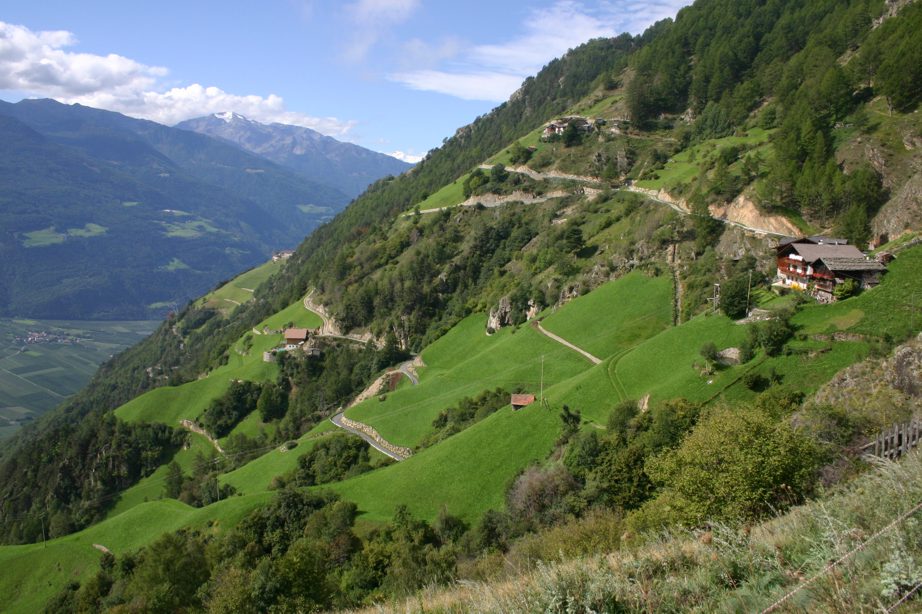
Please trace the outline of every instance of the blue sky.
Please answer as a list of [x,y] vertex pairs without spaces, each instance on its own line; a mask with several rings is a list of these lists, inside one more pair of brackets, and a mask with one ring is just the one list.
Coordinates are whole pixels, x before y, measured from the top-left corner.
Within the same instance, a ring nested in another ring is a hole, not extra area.
[[26,97],[46,97],[108,109],[169,124],[218,111],[235,111],[258,121],[298,124],[381,152],[418,156],[441,143],[442,139],[507,98],[523,80],[566,50],[594,37],[640,32],[655,21],[673,16],[688,0],[619,0],[587,2],[568,0],[435,2],[430,0],[270,0],[263,3],[201,0],[143,2],[75,0],[5,0],[0,11],[0,98],[13,101]]

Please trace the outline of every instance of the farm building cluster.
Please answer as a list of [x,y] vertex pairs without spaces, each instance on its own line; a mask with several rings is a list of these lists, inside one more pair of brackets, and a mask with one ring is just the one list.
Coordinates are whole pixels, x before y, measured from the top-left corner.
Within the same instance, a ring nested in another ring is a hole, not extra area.
[[847,283],[858,289],[868,289],[878,285],[891,256],[885,253],[879,254],[876,259],[872,259],[845,239],[822,236],[812,236],[795,239],[785,239],[777,246],[777,274],[773,286],[781,291],[789,289],[807,292],[821,302],[833,302],[837,296],[836,290]]
[[289,328],[282,331],[284,342],[283,344],[273,349],[263,353],[263,360],[266,362],[274,362],[278,353],[283,352],[301,351],[310,356],[318,356],[323,352],[315,342],[317,336],[317,332],[307,328]]

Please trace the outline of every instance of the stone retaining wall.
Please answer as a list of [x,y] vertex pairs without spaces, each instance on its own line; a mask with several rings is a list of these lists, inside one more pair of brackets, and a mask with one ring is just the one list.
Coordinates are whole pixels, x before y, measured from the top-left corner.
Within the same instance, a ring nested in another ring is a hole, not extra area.
[[382,438],[378,432],[372,427],[366,424],[352,420],[343,415],[341,419],[342,424],[350,428],[365,434],[375,441],[378,445],[392,453],[403,458],[407,458],[413,454],[412,450],[408,448],[394,445]]

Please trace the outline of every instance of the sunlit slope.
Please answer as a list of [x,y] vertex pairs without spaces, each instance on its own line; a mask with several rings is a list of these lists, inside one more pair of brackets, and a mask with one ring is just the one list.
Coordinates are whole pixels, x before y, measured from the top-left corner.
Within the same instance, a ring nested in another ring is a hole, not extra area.
[[473,522],[488,508],[503,508],[505,486],[525,466],[546,456],[558,435],[560,422],[557,411],[544,408],[537,403],[518,411],[506,407],[471,427],[401,462],[330,486],[346,499],[356,502],[366,521],[385,521],[391,517],[396,506],[405,505],[416,516],[433,520],[443,505],[452,513]]
[[75,534],[42,543],[0,547],[0,611],[29,613],[41,611],[43,605],[69,582],[85,580],[97,570],[101,551],[93,547],[95,543],[104,546],[117,555],[123,555],[155,540],[159,535],[185,527],[201,527],[213,522],[215,528],[234,526],[251,510],[266,503],[270,497],[269,493],[245,497],[235,497],[221,501],[204,508],[194,508],[174,500],[165,500],[143,503],[128,511]]
[[196,305],[220,310],[226,315],[232,312],[236,306],[248,302],[253,299],[255,289],[281,268],[284,262],[271,260],[239,275],[196,301]]
[[564,338],[598,357],[603,358],[629,348],[669,327],[672,317],[672,282],[668,276],[649,277],[640,272],[633,272],[621,278],[603,285],[589,293],[579,297],[547,316],[542,322],[544,328]]
[[[307,310],[298,302],[265,320],[256,327],[256,331],[250,331],[230,349],[227,364],[217,368],[201,379],[178,386],[168,386],[154,389],[136,398],[117,409],[115,413],[118,418],[130,422],[158,422],[174,426],[182,419],[195,420],[211,401],[221,396],[235,379],[255,381],[264,381],[275,377],[278,369],[274,363],[265,363],[262,358],[263,352],[278,346],[283,340],[279,331],[289,325],[315,328],[321,325],[320,317]],[[266,334],[255,334],[266,329],[270,332]],[[253,346],[247,347],[246,340],[250,340]]]
[[405,386],[387,395],[383,402],[376,397],[368,400],[347,412],[347,416],[374,426],[384,438],[396,444],[411,447],[417,445],[432,428],[432,422],[440,412],[467,396],[474,396],[485,390],[501,387],[509,389],[519,388],[537,395],[540,391],[543,365],[544,384],[549,387],[588,368],[592,365],[578,354],[542,335],[528,326],[502,329],[490,337],[485,334],[486,318],[482,313],[467,318],[422,353],[425,364],[418,387]]

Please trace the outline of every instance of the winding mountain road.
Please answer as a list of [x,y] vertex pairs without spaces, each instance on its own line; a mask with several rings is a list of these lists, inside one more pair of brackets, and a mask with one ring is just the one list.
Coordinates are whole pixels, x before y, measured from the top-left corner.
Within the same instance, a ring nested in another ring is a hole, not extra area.
[[408,458],[393,452],[366,433],[357,429],[351,427],[343,423],[344,412],[339,412],[330,418],[331,422],[338,427],[350,433],[358,436],[364,440],[370,445],[380,452],[399,462]]
[[203,428],[198,426],[195,422],[187,419],[180,419],[180,425],[187,430],[203,437],[209,441],[216,450],[218,452],[224,456],[225,452],[217,440],[207,431]]
[[402,363],[394,370],[386,372],[374,381],[350,403],[347,407],[330,418],[331,422],[338,427],[363,439],[373,447],[396,461],[403,461],[412,454],[411,450],[391,443],[386,440],[371,426],[345,417],[344,412],[376,394],[380,390],[383,383],[394,373],[399,372],[409,379],[413,386],[420,384],[415,368],[423,365],[421,358],[417,356],[413,359]]

